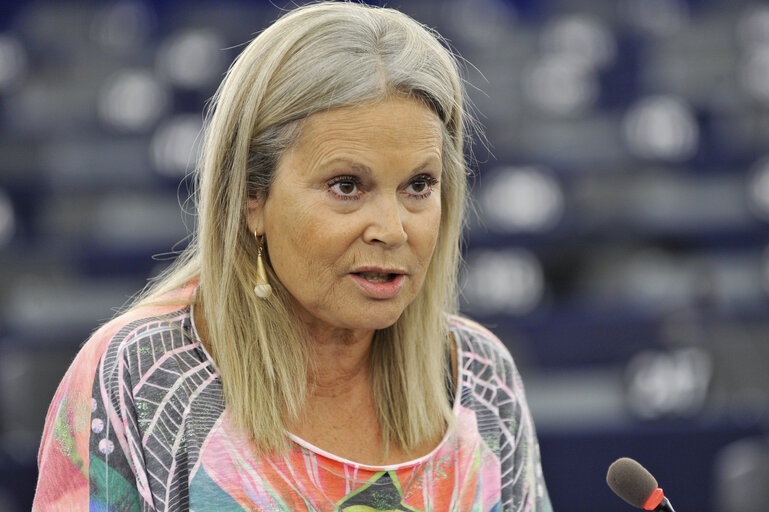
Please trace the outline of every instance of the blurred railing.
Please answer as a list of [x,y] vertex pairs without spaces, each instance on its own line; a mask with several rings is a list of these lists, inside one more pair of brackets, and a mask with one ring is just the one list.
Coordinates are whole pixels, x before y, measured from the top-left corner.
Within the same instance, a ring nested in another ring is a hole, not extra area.
[[[610,462],[620,456],[635,456],[654,472],[681,510],[748,512],[750,506],[769,507],[753,481],[764,482],[769,399],[769,8],[762,2],[656,0],[586,1],[425,0],[387,3],[438,29],[469,62],[465,71],[474,108],[486,131],[473,145],[473,200],[479,214],[470,219],[464,274],[463,311],[491,327],[508,344],[522,370],[541,438],[545,472],[556,508],[577,511],[620,507],[601,481]],[[184,207],[188,182],[178,185],[194,166],[205,104],[241,45],[278,16],[282,2],[39,2],[12,4],[0,23],[0,510],[28,510],[35,476],[34,459],[45,411],[55,387],[81,342],[168,260],[151,256],[180,248],[195,217]]]

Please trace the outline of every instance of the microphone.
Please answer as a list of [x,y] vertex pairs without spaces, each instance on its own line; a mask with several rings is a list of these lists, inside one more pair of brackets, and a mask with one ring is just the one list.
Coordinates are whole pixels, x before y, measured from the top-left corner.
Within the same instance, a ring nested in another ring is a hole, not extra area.
[[663,490],[659,488],[656,479],[638,462],[629,458],[620,458],[610,465],[606,479],[609,486],[616,494],[630,505],[650,511],[659,512],[675,512],[669,501],[664,495]]

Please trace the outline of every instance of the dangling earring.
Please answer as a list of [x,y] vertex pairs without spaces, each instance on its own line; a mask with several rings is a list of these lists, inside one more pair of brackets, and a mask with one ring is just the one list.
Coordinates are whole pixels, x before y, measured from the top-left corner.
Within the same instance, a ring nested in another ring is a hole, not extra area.
[[259,237],[254,233],[257,243],[257,283],[254,289],[254,293],[260,298],[265,299],[270,296],[272,292],[272,288],[269,283],[264,265],[262,253],[263,251],[263,237]]

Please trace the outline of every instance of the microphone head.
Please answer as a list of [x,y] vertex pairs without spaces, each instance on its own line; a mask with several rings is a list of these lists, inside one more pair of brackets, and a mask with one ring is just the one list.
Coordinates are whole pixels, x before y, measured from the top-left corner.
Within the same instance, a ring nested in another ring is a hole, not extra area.
[[608,470],[606,479],[609,486],[618,496],[631,505],[642,509],[650,496],[657,490],[658,486],[656,479],[640,464],[635,460],[628,458],[620,458],[610,465]]

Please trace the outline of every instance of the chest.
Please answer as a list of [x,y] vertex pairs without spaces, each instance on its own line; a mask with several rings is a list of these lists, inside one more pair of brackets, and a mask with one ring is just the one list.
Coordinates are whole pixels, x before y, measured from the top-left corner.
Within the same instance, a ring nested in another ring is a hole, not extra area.
[[285,454],[262,457],[250,453],[239,433],[233,429],[226,410],[222,420],[210,434],[189,481],[190,508],[196,510],[320,511],[393,510],[491,511],[499,506],[500,470],[498,460],[479,439],[476,431],[452,430],[431,453],[416,460],[389,466],[371,466],[352,463],[309,444],[306,440],[295,438],[289,451]]
[[289,430],[294,437],[302,440],[314,447],[343,459],[369,465],[389,466],[424,456],[433,450],[441,442],[441,437],[429,440],[408,453],[392,442],[386,451],[375,403],[370,395],[363,393],[357,397],[351,396],[343,400],[311,400],[308,405],[306,414],[301,419],[290,426]]
[[501,471],[499,459],[480,437],[475,413],[462,407],[458,408],[457,429],[443,440],[424,446],[415,454],[405,454],[395,449],[383,460],[381,436],[373,401],[349,398],[335,407],[324,401],[315,402],[302,422],[290,430],[296,436],[287,455],[261,457],[254,453],[246,435],[236,428],[225,406],[218,381],[203,379],[201,385],[191,388],[176,386],[163,392],[164,401],[147,396],[147,404],[158,402],[157,408],[137,403],[139,418],[144,456],[139,473],[146,475],[149,489],[157,503],[173,497],[166,510],[200,510],[323,511],[350,510],[375,503],[385,507],[377,510],[491,510],[499,500]]

